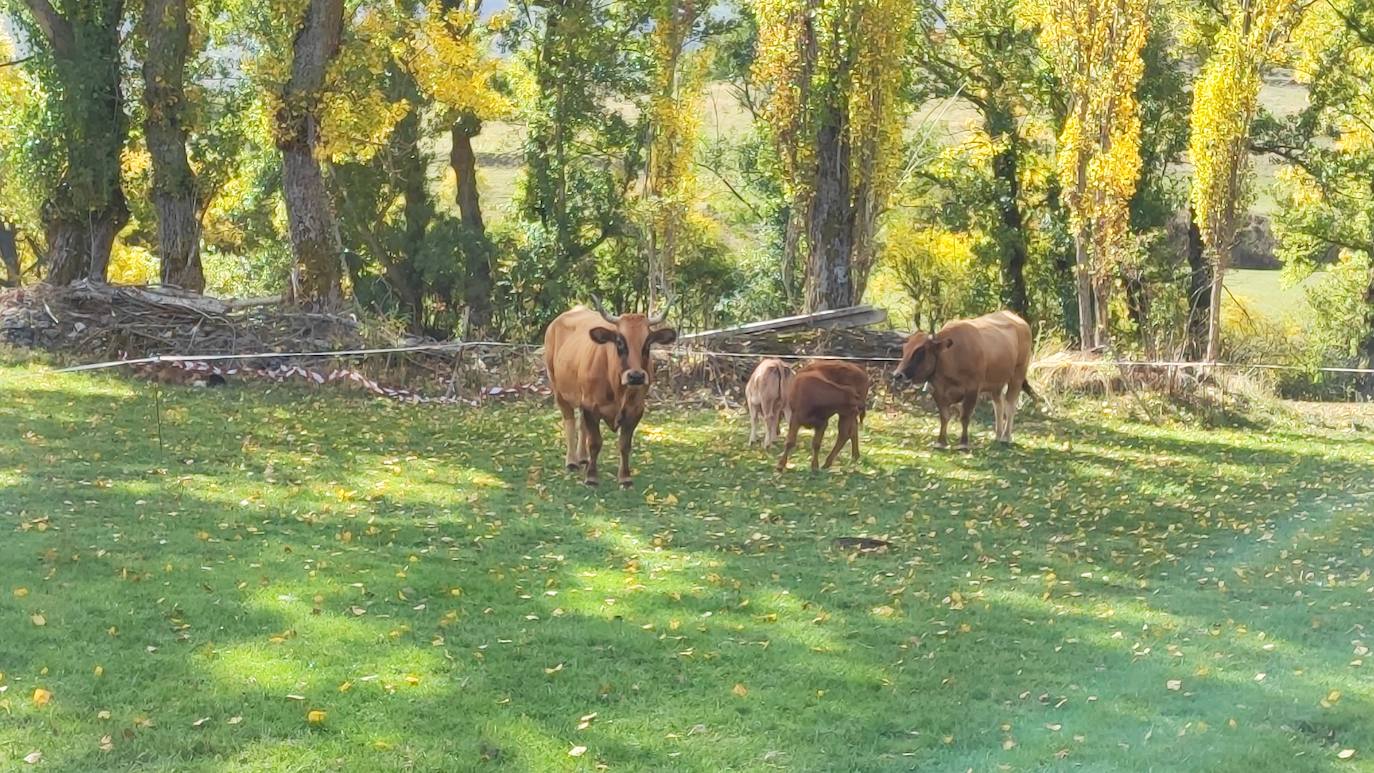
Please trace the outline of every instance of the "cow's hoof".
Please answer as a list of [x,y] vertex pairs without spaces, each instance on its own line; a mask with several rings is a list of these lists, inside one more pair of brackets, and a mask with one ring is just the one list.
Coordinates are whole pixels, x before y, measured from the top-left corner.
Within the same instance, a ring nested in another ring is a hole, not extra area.
[[965,443],[960,443],[956,448],[956,450],[962,453],[969,453],[971,449],[969,444]]
[[622,480],[618,482],[620,489],[628,489],[632,488],[633,484],[633,480]]
[[595,487],[599,486],[599,480],[590,478],[583,480],[585,486],[591,487]]
[[936,441],[938,442],[933,443],[932,447],[938,450],[946,450],[950,447],[947,442]]
[[581,467],[580,463],[573,463],[569,462],[571,463],[566,463],[566,469],[569,471],[578,471]]

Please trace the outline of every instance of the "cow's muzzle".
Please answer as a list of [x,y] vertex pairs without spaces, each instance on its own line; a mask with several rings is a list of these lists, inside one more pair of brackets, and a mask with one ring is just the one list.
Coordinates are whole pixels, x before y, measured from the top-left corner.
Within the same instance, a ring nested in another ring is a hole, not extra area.
[[624,375],[624,384],[628,386],[642,386],[646,384],[648,379],[646,371],[641,370],[627,370]]

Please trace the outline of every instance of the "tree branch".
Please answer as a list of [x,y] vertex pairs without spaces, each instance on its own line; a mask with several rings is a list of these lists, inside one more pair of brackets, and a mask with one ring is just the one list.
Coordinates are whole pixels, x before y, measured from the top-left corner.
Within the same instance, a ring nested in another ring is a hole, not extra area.
[[59,57],[70,58],[75,52],[76,45],[74,32],[71,23],[56,10],[48,0],[24,0],[42,34]]

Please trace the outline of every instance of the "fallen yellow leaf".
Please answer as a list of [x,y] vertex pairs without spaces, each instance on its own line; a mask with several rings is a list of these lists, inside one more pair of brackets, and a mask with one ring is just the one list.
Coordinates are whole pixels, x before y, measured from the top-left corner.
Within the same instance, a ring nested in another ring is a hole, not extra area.
[[47,705],[51,700],[53,696],[51,692],[42,688],[36,688],[33,693],[32,699],[34,704],[39,707]]
[[738,697],[746,697],[749,691],[743,684],[737,683],[732,689],[732,693]]
[[327,717],[327,713],[325,710],[313,709],[307,713],[307,721],[310,725],[315,726],[323,725]]
[[1176,691],[1181,689],[1181,680],[1168,680],[1166,683],[1166,688],[1172,691]]
[[44,616],[40,613],[36,613],[31,616],[31,622],[36,626],[46,626],[46,620]]
[[1338,759],[1346,760],[1350,759],[1354,757],[1356,753],[1354,749],[1347,748],[1340,751],[1337,755]]
[[573,747],[569,750],[568,755],[572,757],[579,757],[583,755],[587,751],[587,747],[578,745]]
[[30,593],[26,587],[16,587],[13,591],[13,596],[16,598],[22,598],[26,597]]

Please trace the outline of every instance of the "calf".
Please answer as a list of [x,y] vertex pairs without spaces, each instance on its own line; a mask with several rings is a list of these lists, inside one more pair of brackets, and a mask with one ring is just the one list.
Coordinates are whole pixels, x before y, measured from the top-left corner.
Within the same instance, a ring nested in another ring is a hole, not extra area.
[[781,421],[785,414],[789,420],[791,415],[787,403],[787,391],[796,375],[781,359],[768,358],[761,361],[752,374],[746,386],[745,392],[750,421],[749,446],[754,445],[757,432],[757,425],[762,421],[763,431],[762,448],[769,448],[778,436]]
[[809,363],[797,373],[788,392],[789,426],[782,456],[777,466],[778,471],[784,471],[790,455],[796,445],[799,427],[806,426],[814,429],[811,465],[813,473],[818,469],[818,455],[830,416],[838,416],[838,437],[824,464],[825,469],[830,467],[846,441],[852,443],[852,460],[859,460],[858,428],[866,413],[869,379],[863,369],[848,363],[829,361]]

